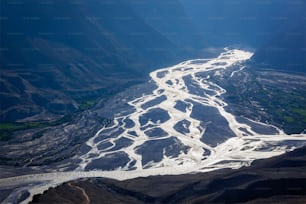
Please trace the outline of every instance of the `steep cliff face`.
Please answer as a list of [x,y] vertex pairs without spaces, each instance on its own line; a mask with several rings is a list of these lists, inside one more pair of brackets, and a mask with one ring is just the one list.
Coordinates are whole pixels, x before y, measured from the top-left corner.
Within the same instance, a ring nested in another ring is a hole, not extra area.
[[44,2],[32,0],[16,3],[8,1],[1,1],[0,41],[1,47],[0,53],[1,63],[0,97],[1,101],[1,121],[12,121],[43,113],[43,119],[53,115],[48,113],[60,114],[76,110],[82,101],[89,100],[98,96],[105,96],[122,88],[141,80],[152,68],[164,66],[178,60],[179,53],[176,46],[137,15],[126,1],[97,1],[93,0],[76,2],[72,1],[52,1]]

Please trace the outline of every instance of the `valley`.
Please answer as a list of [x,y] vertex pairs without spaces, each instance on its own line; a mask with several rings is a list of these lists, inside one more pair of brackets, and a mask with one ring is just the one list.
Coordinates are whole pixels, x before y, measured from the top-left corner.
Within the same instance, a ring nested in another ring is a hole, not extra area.
[[254,1],[236,0],[115,0],[50,0],[46,1],[28,0],[0,0],[0,203],[100,203],[106,201],[113,203],[235,203],[239,202],[256,203],[305,203],[305,190],[306,102],[306,5],[304,0],[258,0]]
[[[251,57],[252,53],[246,51],[226,48],[218,57],[209,59],[199,59],[186,61],[168,68],[161,69],[151,72],[151,80],[145,85],[140,85],[119,94],[115,97],[82,113],[72,122],[53,127],[42,134],[41,138],[26,140],[27,135],[24,131],[24,142],[18,143],[8,143],[0,150],[10,152],[11,161],[20,161],[19,168],[7,169],[6,174],[2,176],[0,188],[2,192],[10,192],[6,200],[21,199],[17,202],[27,203],[35,195],[41,193],[51,187],[56,186],[68,181],[80,178],[101,177],[122,180],[155,175],[175,175],[192,173],[207,172],[231,168],[235,169],[250,165],[255,160],[276,156],[300,147],[306,144],[306,134],[287,134],[275,126],[257,121],[230,113],[231,105],[222,100],[222,96],[228,92],[222,86],[215,83],[217,78],[228,77],[234,77],[243,71],[243,62]],[[31,160],[27,160],[21,156],[27,151],[33,155]],[[10,163],[2,163],[3,168]]]

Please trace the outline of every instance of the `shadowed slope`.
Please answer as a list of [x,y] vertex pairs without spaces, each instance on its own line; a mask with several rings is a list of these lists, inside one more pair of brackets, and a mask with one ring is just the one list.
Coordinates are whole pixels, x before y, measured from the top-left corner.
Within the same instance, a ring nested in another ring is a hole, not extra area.
[[54,114],[61,114],[78,109],[81,103],[101,96],[105,97],[145,78],[150,69],[174,62],[177,58],[177,53],[174,45],[135,14],[127,2],[123,1],[110,2],[93,0],[76,3],[72,1],[57,1],[43,2],[30,0],[20,4],[9,1],[1,1],[0,41],[1,77],[0,83],[1,89],[0,95],[1,105],[1,121],[14,121],[35,115],[40,116],[32,119],[47,119]]

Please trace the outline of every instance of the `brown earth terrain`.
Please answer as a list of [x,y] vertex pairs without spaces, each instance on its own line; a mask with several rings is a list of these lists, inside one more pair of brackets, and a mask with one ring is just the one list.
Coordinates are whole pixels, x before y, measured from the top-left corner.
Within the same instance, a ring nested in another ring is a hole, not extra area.
[[203,173],[174,176],[155,176],[144,178],[139,178],[123,181],[119,181],[100,178],[85,179],[69,182],[55,188],[50,189],[42,195],[36,195],[31,203],[113,203],[199,203],[306,203],[306,147],[276,157],[257,161],[252,166],[234,170],[226,170]]

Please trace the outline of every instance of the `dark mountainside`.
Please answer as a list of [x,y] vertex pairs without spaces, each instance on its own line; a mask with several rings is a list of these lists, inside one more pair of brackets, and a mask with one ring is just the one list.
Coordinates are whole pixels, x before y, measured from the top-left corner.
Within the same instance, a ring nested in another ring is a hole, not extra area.
[[[305,18],[296,23],[295,27],[288,31],[283,32],[270,41],[256,52],[252,59],[253,66],[257,68],[264,69],[273,69],[286,71],[293,72],[306,73],[306,16]],[[306,6],[305,9],[306,12]]]
[[283,15],[279,15],[274,18],[280,22],[279,27],[281,30],[272,34],[274,36],[264,43],[255,53],[251,61],[254,63],[255,67],[261,69],[273,69],[283,71],[291,72],[306,73],[306,6],[306,1],[288,1],[283,0],[282,2],[285,7],[284,11],[286,11]]
[[207,0],[203,1],[195,0],[180,0],[184,6],[187,14],[188,14],[198,27],[202,33],[202,37],[212,45],[218,46],[231,45],[242,46],[257,48],[261,47],[268,41],[275,38],[276,35],[283,31],[290,30],[296,21],[305,18],[305,6],[302,0],[293,1],[289,0],[272,0],[268,1],[262,0],[251,1],[237,0]]
[[181,0],[191,18],[199,28],[202,34],[202,38],[206,39],[211,45],[218,46],[222,46],[231,45],[241,47],[251,47],[257,49],[252,59],[252,67],[258,69],[272,69],[293,72],[306,73],[306,6],[305,1],[300,0],[294,1],[289,0],[253,1],[248,1],[240,0],[236,1],[216,0],[199,1],[197,0]]
[[305,72],[305,10],[306,6],[302,1],[274,0],[270,2],[262,1],[247,2],[237,1],[191,1],[179,0],[155,1],[151,0],[139,1],[133,0],[125,1],[121,0],[112,2],[108,1],[68,1],[63,2],[58,0],[43,2],[32,0],[19,3],[3,0],[0,7],[1,14],[0,27],[0,57],[1,61],[0,98],[1,102],[0,121],[4,122],[50,120],[74,111],[88,108],[99,98],[105,98],[127,87],[145,80],[150,70],[175,63],[188,58],[207,56],[207,52],[201,55],[200,50],[212,51],[216,48],[236,44],[237,46],[259,48],[253,59],[254,67],[279,69],[292,71]]
[[86,203],[137,203],[221,203],[305,203],[306,201],[306,148],[304,147],[284,155],[264,160],[256,161],[251,167],[247,167],[237,170],[225,170],[199,174],[194,174],[174,176],[155,176],[144,178],[139,178],[123,181],[118,181],[99,178],[95,179],[87,179],[69,182],[55,188],[50,189],[42,195],[35,196],[32,203],[81,203],[81,201]]
[[1,1],[0,40],[1,48],[0,52],[1,66],[0,96],[1,104],[1,121],[14,121],[35,115],[31,120],[47,120],[58,114],[63,114],[81,108],[100,96],[105,97],[122,89],[146,79],[148,72],[154,68],[171,64],[178,61],[182,56],[175,45],[164,36],[146,23],[137,15],[126,1],[83,1],[79,2],[69,1],[53,1],[43,2],[30,0],[22,2]]
[[177,0],[141,0],[143,1],[135,0],[129,0],[132,6],[139,16],[141,16],[144,20],[147,23],[153,27],[168,38],[172,42],[177,45],[179,50],[185,51],[189,51],[186,53],[191,53],[195,54],[200,51],[198,49],[204,48],[205,46],[206,39],[199,35],[199,30],[195,24],[186,13],[184,8],[182,4]]

